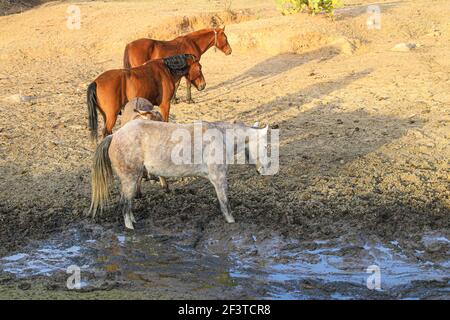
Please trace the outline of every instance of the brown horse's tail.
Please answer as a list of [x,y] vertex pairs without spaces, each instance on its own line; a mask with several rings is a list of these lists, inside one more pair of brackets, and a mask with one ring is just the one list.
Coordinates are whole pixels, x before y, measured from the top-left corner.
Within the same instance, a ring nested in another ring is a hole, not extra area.
[[91,204],[89,214],[92,214],[92,217],[95,217],[98,208],[100,207],[100,211],[103,211],[103,208],[109,197],[109,186],[113,179],[113,173],[111,163],[109,156],[109,149],[111,142],[113,138],[113,135],[109,135],[100,142],[96,149],[93,160],[92,171],[92,193]]
[[95,81],[88,86],[87,92],[87,96],[88,116],[89,120],[88,124],[91,135],[91,139],[94,141],[97,141],[98,119],[97,109],[98,105],[97,94],[97,85]]
[[125,48],[124,52],[123,61],[123,68],[126,69],[130,69],[131,67],[131,65],[129,59],[129,52],[128,52],[129,47],[128,44]]

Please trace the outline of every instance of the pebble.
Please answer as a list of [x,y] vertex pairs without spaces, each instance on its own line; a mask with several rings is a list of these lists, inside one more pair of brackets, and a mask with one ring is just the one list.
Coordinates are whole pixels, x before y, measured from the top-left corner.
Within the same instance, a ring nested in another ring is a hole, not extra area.
[[24,290],[29,290],[31,288],[31,284],[27,282],[23,282],[25,283],[20,283],[18,286],[19,289]]
[[408,52],[418,47],[415,43],[398,43],[391,49],[392,51],[401,52]]
[[14,94],[9,96],[8,96],[3,99],[5,101],[14,103],[27,102],[31,101],[31,100],[35,99],[34,97],[30,96],[26,96],[19,94]]

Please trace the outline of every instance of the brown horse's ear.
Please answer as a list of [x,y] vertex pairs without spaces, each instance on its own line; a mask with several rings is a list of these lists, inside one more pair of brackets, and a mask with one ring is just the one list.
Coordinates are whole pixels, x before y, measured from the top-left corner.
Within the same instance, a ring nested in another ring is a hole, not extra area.
[[200,60],[194,55],[190,54],[189,56],[191,57],[194,63]]

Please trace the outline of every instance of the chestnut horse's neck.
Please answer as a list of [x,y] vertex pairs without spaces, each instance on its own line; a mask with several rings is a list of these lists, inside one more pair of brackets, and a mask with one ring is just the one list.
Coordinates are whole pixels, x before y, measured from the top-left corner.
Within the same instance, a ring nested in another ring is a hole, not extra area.
[[164,68],[167,68],[169,75],[175,85],[182,77],[187,76],[188,72],[188,69],[186,69],[186,72],[182,74],[180,73],[175,73],[177,74],[172,73],[172,72],[164,62],[163,63]]
[[175,85],[182,77],[187,76],[187,71],[186,74],[182,75],[176,74],[175,75],[170,72],[170,71],[169,69],[169,73]]
[[148,61],[138,68],[146,68],[152,72],[151,66],[153,63],[160,64],[162,67],[163,68],[167,70],[170,76],[170,78],[173,82],[175,84],[183,77],[187,75],[188,73],[188,69],[186,69],[186,72],[182,74],[173,74],[167,65],[165,64],[164,59],[156,59],[154,60],[150,60]]
[[200,51],[200,55],[204,54],[208,49],[215,45],[216,45],[216,35],[217,33],[213,30],[215,29],[207,29],[200,31],[196,32],[186,35],[186,38],[188,38],[196,44]]

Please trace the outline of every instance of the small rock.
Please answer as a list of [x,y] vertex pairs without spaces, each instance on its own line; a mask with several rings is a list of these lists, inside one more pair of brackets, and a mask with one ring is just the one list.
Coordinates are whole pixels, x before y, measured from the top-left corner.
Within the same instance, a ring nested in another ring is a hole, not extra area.
[[392,51],[401,52],[408,52],[412,50],[413,49],[417,48],[417,45],[414,43],[398,43],[391,49]]
[[34,97],[30,96],[26,96],[19,94],[14,94],[9,96],[8,96],[3,99],[5,101],[15,103],[28,102],[34,99]]
[[52,140],[51,143],[56,146],[60,145],[63,143],[60,141],[56,140]]
[[27,282],[23,282],[25,283],[20,283],[18,286],[19,289],[24,290],[29,290],[31,288],[31,284]]

